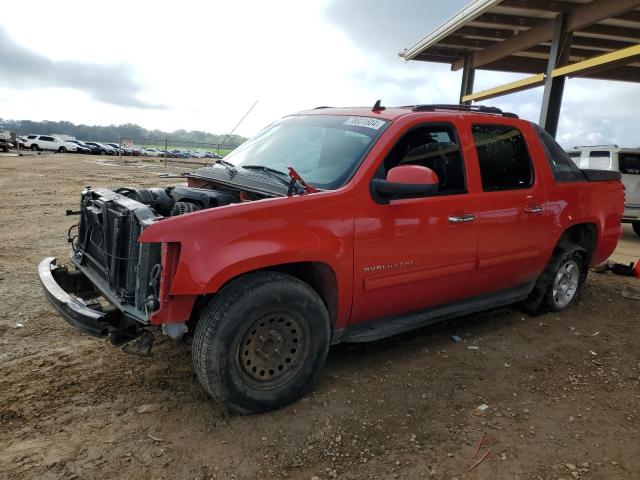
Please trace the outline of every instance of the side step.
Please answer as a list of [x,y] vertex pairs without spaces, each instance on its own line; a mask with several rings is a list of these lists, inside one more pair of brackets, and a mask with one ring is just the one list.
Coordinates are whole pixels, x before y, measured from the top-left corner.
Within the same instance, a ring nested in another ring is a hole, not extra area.
[[339,341],[343,342],[358,343],[375,341],[449,319],[515,303],[525,300],[534,287],[535,281],[517,287],[486,295],[475,297],[458,302],[398,316],[384,318],[363,324],[348,327]]

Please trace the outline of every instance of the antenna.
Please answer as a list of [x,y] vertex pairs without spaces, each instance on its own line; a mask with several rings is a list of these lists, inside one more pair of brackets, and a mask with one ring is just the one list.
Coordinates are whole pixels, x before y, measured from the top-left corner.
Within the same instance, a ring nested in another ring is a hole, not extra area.
[[225,145],[224,144],[229,137],[233,134],[238,127],[244,120],[249,114],[251,112],[258,102],[258,100],[256,100],[252,106],[250,108],[232,129],[231,132],[226,135],[221,143],[221,145]]
[[378,99],[375,103],[373,108],[372,109],[373,112],[385,110],[385,107],[381,105],[381,99]]

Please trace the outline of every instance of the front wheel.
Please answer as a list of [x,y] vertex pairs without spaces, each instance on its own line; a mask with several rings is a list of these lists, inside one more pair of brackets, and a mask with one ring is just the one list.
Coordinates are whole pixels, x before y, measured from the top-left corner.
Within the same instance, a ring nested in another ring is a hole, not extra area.
[[636,235],[640,236],[640,222],[633,222],[632,225],[632,227]]
[[67,151],[68,150],[64,147],[60,147],[58,150],[58,153],[66,153]]
[[240,413],[253,413],[277,409],[295,401],[310,387],[325,361],[330,342],[330,325],[328,312],[321,298],[311,287],[292,276],[275,272],[256,272],[236,279],[223,288],[203,311],[195,330],[193,345],[193,362],[198,378],[209,394],[227,408]]

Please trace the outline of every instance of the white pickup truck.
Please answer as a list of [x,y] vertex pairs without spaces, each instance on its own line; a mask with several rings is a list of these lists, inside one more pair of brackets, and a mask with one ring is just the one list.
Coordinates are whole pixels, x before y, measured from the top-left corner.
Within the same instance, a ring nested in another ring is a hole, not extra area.
[[622,175],[622,181],[625,188],[625,208],[622,220],[623,223],[631,223],[636,234],[640,237],[640,148],[621,148],[617,145],[596,145],[592,146],[577,146],[567,152],[580,169],[594,169],[620,171]]

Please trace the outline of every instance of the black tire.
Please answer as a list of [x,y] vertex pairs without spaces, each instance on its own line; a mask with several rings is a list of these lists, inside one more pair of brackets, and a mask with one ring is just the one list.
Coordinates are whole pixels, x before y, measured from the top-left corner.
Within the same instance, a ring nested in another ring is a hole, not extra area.
[[34,144],[32,144],[30,148],[33,151],[38,151],[39,149],[38,145]]
[[255,413],[277,409],[294,402],[311,386],[325,361],[329,347],[331,331],[328,312],[320,296],[307,284],[287,274],[266,271],[248,274],[229,283],[212,299],[201,315],[195,330],[192,351],[195,371],[202,385],[209,394],[227,409],[240,413]]
[[[548,312],[558,312],[570,308],[578,299],[587,274],[586,251],[580,246],[567,242],[557,246],[551,259],[538,279],[534,288],[528,299],[523,304],[524,310],[531,315],[537,315]],[[575,270],[576,282],[573,287],[570,278]],[[571,274],[565,270],[567,266],[571,266]],[[566,276],[570,280],[565,280]]]
[[105,155],[107,154],[106,150],[102,149],[100,151],[100,155]]
[[68,150],[64,147],[59,147],[58,152],[59,153],[66,153],[67,151]]
[[632,225],[632,227],[636,235],[640,236],[640,222],[633,222]]

